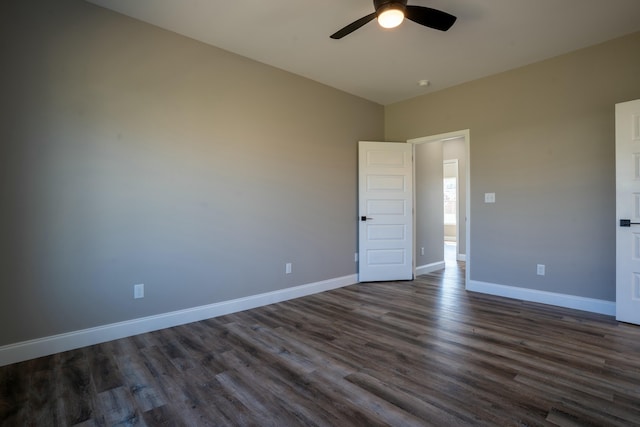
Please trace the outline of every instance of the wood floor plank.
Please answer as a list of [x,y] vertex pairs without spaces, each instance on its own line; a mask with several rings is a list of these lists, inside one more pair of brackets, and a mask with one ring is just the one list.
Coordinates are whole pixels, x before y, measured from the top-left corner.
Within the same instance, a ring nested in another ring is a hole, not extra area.
[[143,350],[143,356],[145,360],[145,364],[155,378],[161,388],[164,397],[170,404],[186,425],[228,425],[232,424],[215,408],[208,408],[201,398],[199,390],[202,386],[200,382],[202,378],[196,378],[195,382],[191,383],[192,377],[176,367],[162,351],[160,347],[154,346]]
[[365,415],[370,420],[375,420],[382,425],[399,426],[420,426],[424,424],[424,420],[420,420],[419,418],[388,401],[365,389],[360,387],[341,376],[335,375],[330,371],[315,371],[309,376],[325,394],[330,397],[332,401],[339,401],[347,403],[352,407]]
[[28,416],[28,406],[29,386],[28,371],[25,369],[27,364],[23,363],[6,366],[0,369],[0,425],[18,425],[25,424]]
[[57,381],[55,369],[42,369],[31,372],[30,376],[29,399],[27,409],[29,412],[29,420],[35,425],[58,425],[63,424],[58,409],[56,395],[57,397]]
[[59,410],[65,425],[73,425],[81,423],[91,419],[95,417],[96,394],[97,392],[93,382],[92,374],[87,356],[88,347],[75,351],[63,353],[60,366],[59,379],[56,389],[59,401]]
[[167,403],[165,399],[158,390],[159,386],[151,374],[146,368],[139,354],[134,353],[120,356],[116,358],[116,363],[124,379],[124,383],[133,397],[136,401],[139,408],[144,412],[151,410],[157,407],[163,406]]
[[140,414],[133,403],[131,396],[126,387],[122,386],[116,388],[112,388],[102,392],[98,393],[98,398],[101,408],[101,412],[104,416],[106,425],[115,426],[144,426],[146,425]]
[[258,425],[267,426],[294,425],[300,422],[291,414],[285,410],[281,409],[274,413],[279,404],[270,398],[272,394],[258,391],[254,385],[256,378],[251,378],[249,383],[235,370],[229,370],[215,376],[226,392],[237,397],[243,405],[247,408]]
[[215,420],[219,425],[252,426],[258,426],[259,424],[247,407],[243,405],[242,401],[227,390],[221,385],[217,378],[210,379],[197,368],[189,370],[183,372],[185,386],[182,389],[182,393],[191,395],[191,403],[202,410],[207,420]]
[[464,263],[404,282],[363,283],[267,306],[19,363],[0,368],[0,426],[70,426],[147,425],[180,426],[379,426],[388,425],[623,426],[640,425],[640,327],[617,322],[608,316],[470,292],[464,289]]
[[[325,394],[316,392],[311,383],[302,376],[271,363],[252,363],[249,353],[230,351],[225,353],[225,357],[238,375],[247,383],[251,383],[256,390],[266,396],[272,396],[274,405],[269,418],[269,422],[276,422],[280,419],[278,414],[283,411],[298,421],[293,425],[325,426],[339,425],[340,417],[343,412],[339,401],[335,407],[333,403]],[[356,411],[350,415],[350,419],[366,419]]]
[[351,374],[345,378],[359,387],[376,395],[403,410],[435,425],[458,425],[471,422],[472,420],[459,417],[459,415],[451,413],[425,400],[419,398],[396,385],[381,381],[374,377],[362,372]]
[[111,389],[122,386],[123,382],[120,373],[115,365],[114,350],[111,342],[105,344],[89,347],[87,350],[88,363],[91,370],[91,377],[98,393]]
[[173,427],[189,427],[180,416],[180,415],[175,412],[172,405],[166,405],[157,407],[143,413],[142,415],[146,425],[162,427],[160,426]]

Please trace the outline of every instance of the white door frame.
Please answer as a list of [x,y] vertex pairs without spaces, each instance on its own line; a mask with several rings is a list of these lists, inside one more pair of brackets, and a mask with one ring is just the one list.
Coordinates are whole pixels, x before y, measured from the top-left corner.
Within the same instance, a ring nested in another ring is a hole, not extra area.
[[[471,249],[470,234],[471,226],[470,203],[471,186],[470,185],[471,168],[470,155],[470,129],[463,130],[428,136],[408,140],[407,142],[414,145],[414,153],[416,144],[430,143],[460,138],[464,138],[466,155],[466,198],[466,210],[465,214],[466,218],[466,231],[465,236],[466,254],[465,288],[470,281],[471,263]],[[414,220],[414,235],[413,239],[414,243],[414,254],[413,259],[416,260],[416,227],[415,223],[416,219],[416,213],[414,209],[413,222]],[[414,163],[414,182],[415,180],[415,161]],[[414,262],[414,277],[415,273],[415,260]],[[414,196],[414,208],[415,205],[415,194]],[[415,184],[414,189],[415,192]]]

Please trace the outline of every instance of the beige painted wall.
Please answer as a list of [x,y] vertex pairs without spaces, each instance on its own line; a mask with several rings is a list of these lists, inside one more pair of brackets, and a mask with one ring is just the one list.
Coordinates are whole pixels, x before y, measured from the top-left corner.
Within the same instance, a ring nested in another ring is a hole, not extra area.
[[[470,128],[471,252],[467,253],[470,263],[472,280],[587,297],[611,301],[615,300],[615,181],[614,158],[614,104],[640,98],[640,32],[628,36],[552,59],[385,107],[385,137],[389,140],[405,140]],[[496,192],[496,204],[484,204],[484,192]],[[537,263],[546,264],[546,276],[536,276]]]
[[[2,3],[0,14],[0,49],[3,60],[0,69],[0,159],[2,206],[0,213],[0,284],[0,345],[202,305],[354,274],[357,236],[357,141],[383,139],[383,107],[325,86],[102,9],[79,0],[41,1],[14,0]],[[147,295],[141,301],[132,299],[134,283],[145,283]],[[284,276],[285,262],[293,262],[293,274]]]

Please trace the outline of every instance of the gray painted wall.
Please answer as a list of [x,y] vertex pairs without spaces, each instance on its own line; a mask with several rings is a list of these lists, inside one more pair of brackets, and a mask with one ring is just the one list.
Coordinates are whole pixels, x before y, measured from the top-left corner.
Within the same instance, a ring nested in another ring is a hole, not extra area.
[[[13,1],[0,5],[0,47],[4,65],[0,69],[0,159],[2,206],[0,210],[0,284],[0,345],[152,315],[354,274],[357,237],[357,141],[383,139],[383,107],[362,99],[80,1]],[[132,299],[134,283],[145,283],[146,297],[140,301]],[[293,274],[284,276],[284,262],[293,262]]]
[[[471,232],[470,271],[472,280],[615,301],[615,217],[614,104],[640,98],[640,32],[631,35],[555,58],[385,107],[385,131],[387,140],[405,140],[470,128]],[[496,192],[496,204],[484,204],[484,192]],[[546,264],[546,276],[536,276],[536,263]]]
[[[416,144],[414,157],[416,198],[415,202],[416,240],[416,267],[444,261],[444,251],[443,244],[444,238],[443,185],[443,142],[432,142]],[[421,256],[421,247],[426,251]]]

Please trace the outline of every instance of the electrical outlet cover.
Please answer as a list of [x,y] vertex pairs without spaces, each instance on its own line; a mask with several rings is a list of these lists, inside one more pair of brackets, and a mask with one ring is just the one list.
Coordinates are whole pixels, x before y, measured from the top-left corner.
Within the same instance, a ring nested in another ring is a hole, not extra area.
[[134,299],[144,298],[144,284],[137,284],[135,285],[134,286]]

